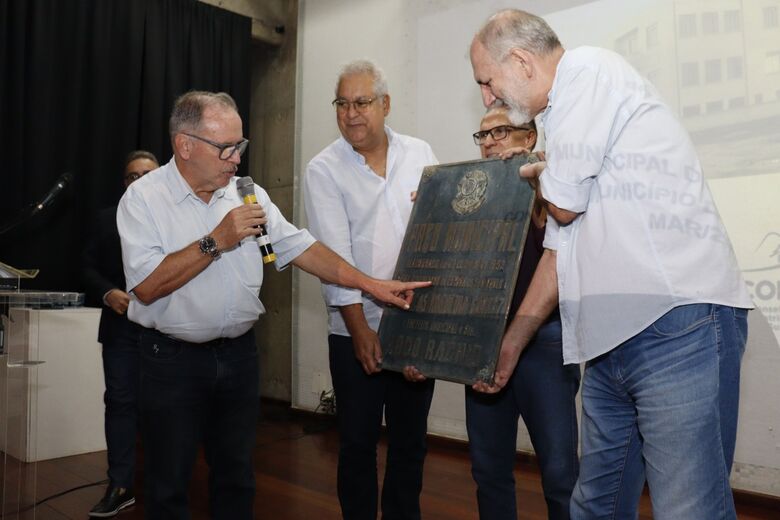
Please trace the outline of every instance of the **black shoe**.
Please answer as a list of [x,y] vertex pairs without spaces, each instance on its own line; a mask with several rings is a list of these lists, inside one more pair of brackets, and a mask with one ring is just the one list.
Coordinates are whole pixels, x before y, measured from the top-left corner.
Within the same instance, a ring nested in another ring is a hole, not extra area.
[[89,513],[90,517],[106,518],[115,516],[121,510],[135,504],[135,498],[132,490],[124,488],[109,486],[103,498],[92,509]]

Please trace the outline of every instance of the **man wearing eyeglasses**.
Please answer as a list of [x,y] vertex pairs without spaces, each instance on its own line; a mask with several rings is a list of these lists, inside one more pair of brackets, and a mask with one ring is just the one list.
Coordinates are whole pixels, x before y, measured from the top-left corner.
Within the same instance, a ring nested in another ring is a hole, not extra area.
[[[138,328],[127,319],[126,311],[130,300],[126,287],[122,264],[120,241],[116,223],[117,207],[113,206],[100,211],[95,220],[95,229],[82,257],[84,267],[83,275],[88,297],[92,303],[102,307],[97,339],[101,343],[105,386],[105,415],[104,419],[107,450],[109,484],[103,497],[89,512],[89,516],[103,518],[114,516],[122,509],[135,504],[134,486],[136,459],[135,449],[138,420],[138,383],[139,373]],[[157,159],[151,152],[136,149],[127,156],[122,175],[124,188],[159,166]]]
[[[430,146],[421,140],[394,132],[384,121],[390,110],[390,98],[383,72],[371,62],[362,60],[347,64],[339,74],[333,103],[341,136],[310,161],[304,177],[305,206],[312,233],[358,269],[376,277],[392,276],[412,207],[411,194],[417,188],[424,166],[438,163]],[[377,447],[384,415],[387,427],[388,449],[381,504],[382,517],[388,519],[419,519],[427,417],[433,393],[433,380],[420,385],[408,382],[398,373],[381,371],[382,349],[376,332],[382,313],[382,305],[367,294],[330,284],[323,284],[323,293],[329,316],[329,360],[336,398],[340,441],[338,471],[338,494],[344,519],[376,519],[378,507]]]
[[257,416],[258,378],[256,347],[252,327],[264,309],[258,297],[263,278],[262,257],[254,236],[263,224],[274,246],[279,270],[291,263],[329,282],[362,289],[384,302],[408,308],[412,289],[426,284],[375,280],[360,273],[304,230],[297,229],[285,219],[263,189],[253,186],[259,204],[243,204],[236,187],[235,175],[248,142],[242,135],[242,122],[233,99],[226,93],[190,92],[177,99],[168,124],[175,156],[169,163],[133,183],[120,202],[117,219],[121,239],[125,274],[131,298],[128,310],[129,318],[140,325],[142,429],[145,453],[145,514],[149,519],[190,519],[187,501],[189,480],[199,443],[203,442],[209,467],[210,511],[213,519],[240,520],[253,518],[254,479],[252,461]]
[[534,120],[519,126],[513,125],[507,117],[507,108],[502,106],[491,109],[486,113],[481,122],[480,129],[472,135],[475,144],[479,146],[482,158],[495,158],[508,149],[524,149],[530,151],[535,147],[537,139],[537,130]]
[[[482,394],[466,386],[466,418],[473,477],[477,485],[479,515],[482,520],[516,520],[517,510],[514,470],[518,422],[518,417],[522,416],[535,451],[540,470],[549,520],[568,520],[570,498],[578,474],[577,437],[577,423],[575,397],[579,387],[580,375],[578,364],[562,365],[561,319],[556,309],[540,328],[527,348],[502,392],[495,394]],[[518,126],[510,122],[505,105],[489,110],[482,119],[479,131],[473,134],[475,144],[479,145],[482,158],[506,157],[521,151],[531,152],[536,145],[537,133],[534,120]],[[514,315],[527,289],[543,251],[546,213],[541,201],[537,198],[528,231],[509,316]]]

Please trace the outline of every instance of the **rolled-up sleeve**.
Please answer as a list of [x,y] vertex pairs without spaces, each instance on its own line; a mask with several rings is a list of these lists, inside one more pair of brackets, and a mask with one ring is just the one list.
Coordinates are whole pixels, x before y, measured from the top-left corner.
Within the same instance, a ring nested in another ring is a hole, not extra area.
[[594,70],[587,67],[581,67],[568,72],[565,77],[555,78],[555,98],[551,102],[555,105],[554,118],[545,121],[547,164],[540,177],[541,192],[544,198],[559,208],[579,213],[587,210],[593,182],[603,167],[604,160],[611,143],[618,137],[624,118],[621,112],[625,104],[625,97],[618,96],[609,83]]
[[120,237],[127,290],[129,292],[143,281],[158,267],[165,257],[162,238],[146,203],[138,191],[128,189],[120,201],[117,211],[117,226]]
[[[318,165],[310,163],[307,167],[304,178],[304,200],[309,228],[315,237],[335,252],[351,265],[356,265],[352,253],[352,246],[349,219],[339,192],[328,171]],[[323,296],[327,306],[341,306],[362,303],[362,294],[360,290],[352,289],[333,284],[323,283],[322,288]]]
[[313,245],[316,240],[306,229],[300,229],[288,222],[277,206],[273,203],[265,190],[255,184],[255,192],[258,203],[262,206],[266,213],[267,222],[265,226],[274,251],[277,257],[274,265],[278,271],[285,269],[294,259]]

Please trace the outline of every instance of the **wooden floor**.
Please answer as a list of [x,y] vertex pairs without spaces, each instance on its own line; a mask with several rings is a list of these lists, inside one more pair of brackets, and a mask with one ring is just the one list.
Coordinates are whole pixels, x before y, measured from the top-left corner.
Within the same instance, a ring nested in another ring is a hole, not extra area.
[[[337,436],[332,420],[294,413],[276,405],[264,406],[264,416],[258,425],[255,455],[255,472],[257,483],[255,509],[257,520],[336,520],[340,518],[336,489]],[[477,518],[475,494],[466,447],[451,441],[432,439],[426,461],[422,507],[424,520],[469,520]],[[100,481],[105,478],[105,451],[83,455],[39,462],[37,466],[37,496],[39,500],[75,487]],[[39,520],[86,519],[86,512],[103,496],[103,485],[87,487],[49,500],[37,507],[33,518],[31,510],[22,515],[6,514],[2,518],[27,518]],[[519,460],[516,471],[519,518],[523,520],[546,520],[546,511],[540,485],[539,474],[532,461]],[[194,520],[207,519],[207,472],[205,463],[200,456],[191,488],[191,503]],[[738,501],[738,515],[741,520],[778,519],[778,501],[749,499]],[[143,497],[139,495],[137,505],[119,514],[116,519],[130,520],[143,518]],[[644,495],[641,502],[640,519],[652,519],[648,497]],[[138,478],[139,490],[143,475],[143,463],[141,459]],[[382,445],[380,452],[380,475],[383,468],[384,450]]]

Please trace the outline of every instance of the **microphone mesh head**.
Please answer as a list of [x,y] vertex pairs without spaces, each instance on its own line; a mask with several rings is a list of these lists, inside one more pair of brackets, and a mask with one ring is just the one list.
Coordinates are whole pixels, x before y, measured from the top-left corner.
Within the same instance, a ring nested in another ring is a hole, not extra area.
[[241,177],[237,180],[236,185],[240,196],[244,197],[248,195],[254,194],[254,182],[250,175],[249,176]]

